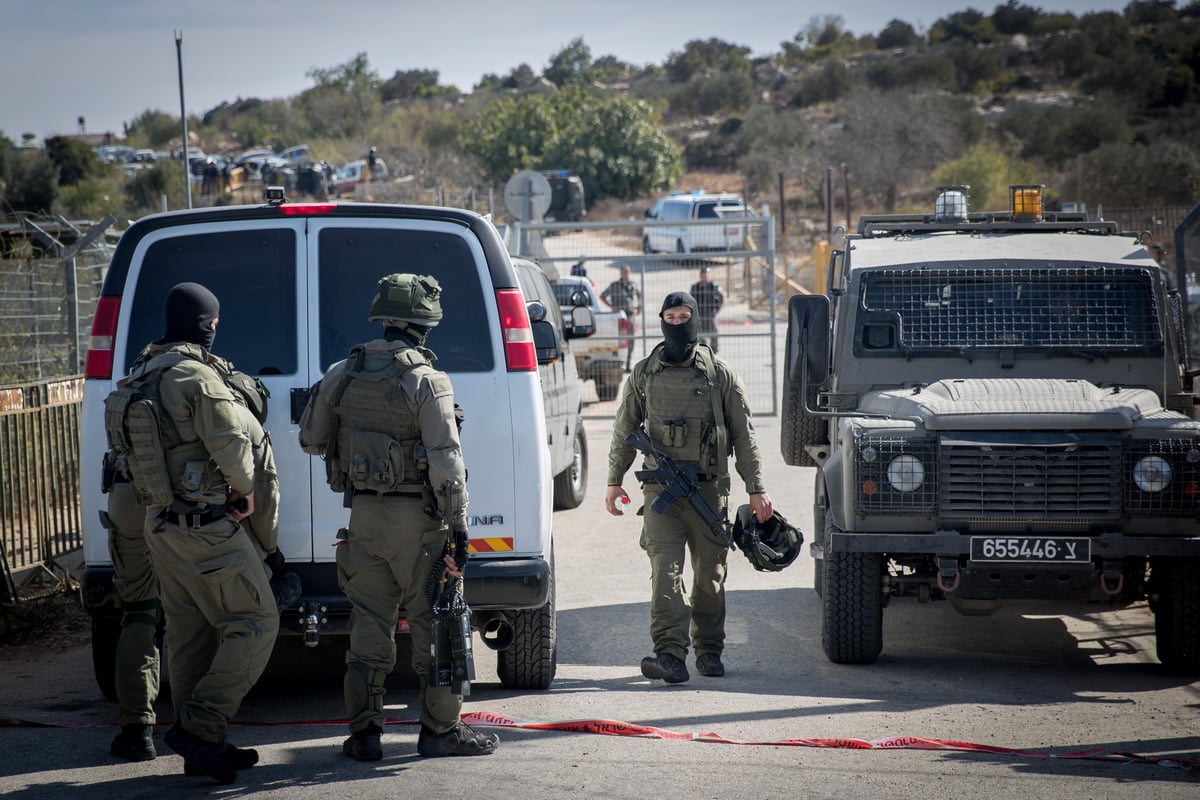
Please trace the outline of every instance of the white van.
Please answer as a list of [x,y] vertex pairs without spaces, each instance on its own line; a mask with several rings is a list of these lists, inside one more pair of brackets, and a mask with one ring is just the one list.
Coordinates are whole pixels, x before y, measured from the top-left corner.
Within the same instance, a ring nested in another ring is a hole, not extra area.
[[657,201],[654,207],[645,211],[646,218],[660,224],[647,225],[643,229],[643,253],[667,252],[688,253],[699,251],[727,251],[744,249],[746,224],[720,224],[715,222],[725,217],[743,218],[747,216],[745,204],[739,196],[732,194],[693,193],[689,194],[673,194]]
[[[543,310],[527,305],[516,271],[492,222],[476,213],[448,208],[345,203],[283,204],[281,188],[276,201],[264,205],[197,209],[148,216],[131,225],[119,241],[104,280],[87,352],[82,419],[81,487],[85,567],[82,578],[84,602],[92,616],[98,679],[115,646],[120,616],[115,608],[107,536],[97,513],[106,507],[98,472],[105,446],[103,401],[146,344],[162,335],[162,307],[169,288],[182,281],[196,281],[210,288],[221,302],[221,324],[213,351],[262,381],[271,392],[267,428],[273,441],[282,498],[279,521],[279,548],[304,585],[299,608],[283,612],[280,635],[302,636],[313,645],[323,636],[347,634],[350,604],[337,585],[334,552],[337,531],[348,524],[349,511],[326,483],[324,463],[299,449],[297,431],[310,386],[354,344],[380,336],[379,324],[367,321],[367,310],[380,277],[403,271],[434,275],[444,287],[444,318],[427,339],[465,412],[461,443],[469,474],[470,559],[465,572],[465,593],[484,643],[498,650],[499,681],[508,688],[548,688],[557,669],[551,508],[554,490],[548,435],[566,447],[565,469],[576,464],[577,415],[549,433],[538,366],[562,359],[564,338]],[[580,491],[577,476],[564,482]]]

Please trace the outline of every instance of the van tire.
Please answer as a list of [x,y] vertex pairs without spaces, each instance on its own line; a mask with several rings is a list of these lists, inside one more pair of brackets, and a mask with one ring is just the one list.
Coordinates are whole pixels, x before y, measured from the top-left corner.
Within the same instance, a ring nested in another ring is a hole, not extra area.
[[1156,652],[1159,661],[1170,671],[1188,675],[1200,674],[1200,558],[1163,559],[1153,559],[1151,566],[1155,618]]
[[118,641],[121,629],[120,616],[102,615],[92,615],[91,620],[91,644],[93,668],[97,684],[105,698],[116,702],[115,673],[116,669],[115,660]]
[[882,650],[882,623],[883,605],[882,582],[882,555],[875,553],[856,553],[834,552],[829,548],[827,536],[823,574],[824,586],[821,596],[822,622],[822,647],[830,662],[841,664],[866,664],[874,662]]
[[542,608],[509,612],[509,618],[514,636],[509,647],[497,653],[497,671],[501,684],[508,689],[543,690],[549,688],[556,674],[557,658],[555,592],[555,581],[553,560],[551,556],[550,585],[546,603]]
[[[817,463],[805,448],[810,445],[829,445],[828,422],[825,418],[814,416],[805,411],[804,394],[800,388],[790,386],[785,389],[783,414],[781,422],[781,452],[786,464],[790,466],[800,466],[815,467]],[[815,391],[810,391],[808,406],[814,408],[816,396]]]
[[587,438],[582,422],[578,420],[573,441],[573,454],[571,462],[567,469],[554,478],[554,510],[572,509],[580,506],[585,497],[588,474],[588,459]]
[[642,242],[642,252],[645,254],[650,254],[655,252],[651,246],[650,241],[648,235],[644,235]]

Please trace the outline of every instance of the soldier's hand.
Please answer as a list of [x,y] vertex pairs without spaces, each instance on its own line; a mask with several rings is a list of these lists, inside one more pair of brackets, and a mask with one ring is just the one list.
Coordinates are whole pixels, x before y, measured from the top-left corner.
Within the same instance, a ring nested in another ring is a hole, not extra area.
[[255,507],[253,493],[249,495],[244,495],[233,490],[227,498],[227,504],[229,516],[234,520],[239,522],[253,513]]
[[749,495],[749,503],[752,513],[757,521],[764,522],[770,519],[774,513],[772,500],[766,492],[759,492]]
[[463,573],[452,556],[447,552],[443,557],[443,562],[446,568],[447,574],[452,577],[457,578],[463,577]]
[[624,508],[628,506],[631,502],[629,497],[622,487],[618,486],[608,486],[606,491],[605,504],[606,509],[611,515],[620,516],[624,514]]

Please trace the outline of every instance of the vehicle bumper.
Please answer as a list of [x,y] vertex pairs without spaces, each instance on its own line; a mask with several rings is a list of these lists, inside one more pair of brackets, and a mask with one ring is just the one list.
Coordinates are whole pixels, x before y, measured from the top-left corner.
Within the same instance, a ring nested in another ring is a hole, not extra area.
[[[552,577],[550,564],[544,558],[505,558],[483,559],[478,558],[468,561],[464,576],[464,595],[472,611],[521,610],[541,608],[548,600]],[[288,563],[285,567],[299,575],[303,589],[300,603],[309,608],[323,608],[330,619],[331,627],[337,628],[336,619],[349,614],[351,603],[337,586],[336,565],[332,563]],[[89,566],[84,568],[81,578],[81,598],[85,610],[92,615],[119,615],[113,583],[114,571],[111,566]]]
[[[970,554],[970,541],[973,536],[990,535],[1001,536],[1005,534],[963,534],[956,531],[940,531],[928,534],[888,533],[864,533],[839,531],[827,534],[824,545],[814,543],[811,551],[820,558],[824,551],[893,554],[927,554],[941,556],[963,556]],[[1118,533],[1087,535],[1063,533],[1063,537],[1091,539],[1091,557],[1107,559],[1134,557],[1156,557],[1165,556],[1200,557],[1200,537],[1130,536]]]

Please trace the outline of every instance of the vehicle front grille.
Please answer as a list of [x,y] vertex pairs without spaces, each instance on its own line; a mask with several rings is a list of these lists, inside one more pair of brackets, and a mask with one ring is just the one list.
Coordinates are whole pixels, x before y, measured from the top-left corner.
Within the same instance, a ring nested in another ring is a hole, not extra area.
[[1116,437],[1090,437],[1085,440],[1069,437],[1016,436],[1009,434],[1002,439],[990,436],[960,437],[943,436],[940,443],[939,517],[946,523],[967,529],[990,530],[1060,530],[1064,528],[1086,528],[1117,523],[1121,516],[1121,482],[1123,473],[1120,440]]

